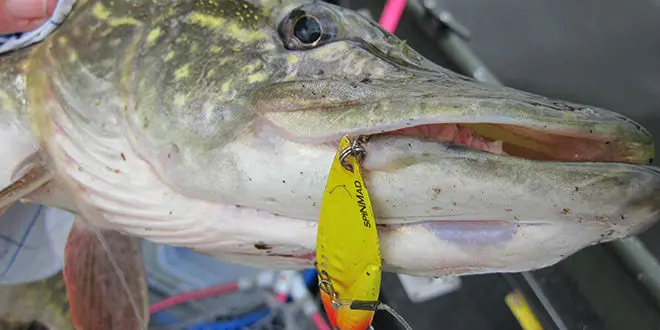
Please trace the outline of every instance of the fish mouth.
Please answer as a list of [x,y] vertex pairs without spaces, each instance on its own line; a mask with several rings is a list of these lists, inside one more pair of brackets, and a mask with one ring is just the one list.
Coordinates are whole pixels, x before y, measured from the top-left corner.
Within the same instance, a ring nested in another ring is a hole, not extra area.
[[255,105],[267,122],[273,125],[284,138],[301,143],[320,143],[335,142],[345,135],[351,137],[362,135],[405,135],[460,144],[468,147],[511,157],[517,157],[535,161],[574,162],[616,162],[632,164],[649,164],[653,157],[653,139],[646,129],[629,118],[609,110],[549,98],[505,87],[476,82],[458,75],[448,74],[446,78],[400,79],[391,81],[364,79],[348,82],[330,79],[276,83],[255,93]]
[[[301,177],[293,190],[287,186],[277,192],[277,203],[268,203],[262,187],[253,189],[251,207],[293,218],[316,221],[322,200],[324,176],[341,137],[368,136],[361,168],[379,229],[385,269],[411,274],[468,273],[529,270],[553,264],[587,246],[622,238],[642,232],[657,222],[660,211],[660,169],[650,165],[654,150],[653,139],[646,129],[629,118],[609,110],[545,97],[504,87],[477,82],[434,67],[435,72],[427,74],[387,73],[397,77],[305,78],[269,84],[253,91],[249,99],[251,110],[259,114],[259,126],[270,132],[263,138],[276,141],[263,152],[297,156],[282,159],[276,171],[287,178]],[[311,194],[299,195],[298,190],[308,188]],[[306,179],[304,173],[318,173],[315,178]]]
[[[460,231],[455,226],[460,223],[463,235],[478,232],[484,234],[498,232],[504,227],[516,232],[522,226],[539,227],[583,228],[595,235],[586,241],[599,241],[621,237],[644,230],[654,223],[659,209],[657,194],[660,190],[660,172],[650,164],[654,150],[652,137],[643,127],[627,117],[609,110],[549,98],[505,87],[485,84],[447,73],[444,77],[385,80],[363,79],[350,82],[328,79],[277,83],[256,92],[253,100],[263,119],[283,139],[306,145],[323,144],[334,147],[341,137],[369,136],[363,166],[373,196],[375,212],[379,212],[378,224],[403,227],[414,225],[431,226],[438,230]],[[413,181],[418,186],[403,188],[406,193],[383,187],[392,184],[403,187]],[[442,190],[444,202],[433,202],[435,189]],[[447,179],[438,179],[437,175],[445,175]]]
[[568,131],[563,132],[518,125],[491,123],[437,123],[416,125],[407,121],[404,125],[385,128],[372,128],[358,131],[356,135],[377,136],[387,136],[404,135],[429,140],[446,142],[477,150],[504,156],[513,157],[536,161],[575,162],[616,162],[632,164],[646,164],[652,161],[653,145],[649,143],[620,139],[613,135],[572,133]]

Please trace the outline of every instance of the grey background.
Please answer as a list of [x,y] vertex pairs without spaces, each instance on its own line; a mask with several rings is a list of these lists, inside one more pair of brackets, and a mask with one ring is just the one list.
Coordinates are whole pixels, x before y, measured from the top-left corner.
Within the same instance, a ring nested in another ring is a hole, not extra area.
[[[655,122],[660,116],[660,0],[438,0],[472,31],[470,43],[474,50],[504,83],[510,86],[547,95],[606,107],[643,121]],[[659,127],[651,127],[658,132]]]

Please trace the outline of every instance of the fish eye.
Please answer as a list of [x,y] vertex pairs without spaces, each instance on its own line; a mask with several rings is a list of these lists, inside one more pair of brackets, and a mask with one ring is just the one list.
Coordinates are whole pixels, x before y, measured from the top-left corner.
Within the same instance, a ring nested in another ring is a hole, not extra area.
[[322,28],[321,23],[316,17],[306,14],[296,19],[296,20],[293,24],[291,33],[301,44],[307,47],[312,47],[316,45],[321,39],[323,31]]
[[292,50],[303,50],[318,47],[332,41],[336,35],[337,25],[332,16],[332,12],[327,8],[317,5],[315,6],[305,6],[297,8],[288,14],[281,22],[278,29],[281,38],[286,48]]

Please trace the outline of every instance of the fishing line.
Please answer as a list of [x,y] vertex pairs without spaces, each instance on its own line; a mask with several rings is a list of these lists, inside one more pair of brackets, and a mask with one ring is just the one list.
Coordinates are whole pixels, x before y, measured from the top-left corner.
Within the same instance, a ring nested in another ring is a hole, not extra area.
[[134,312],[136,317],[140,323],[142,329],[147,330],[147,326],[144,320],[140,315],[139,310],[137,303],[132,295],[124,274],[117,262],[99,228],[93,223],[89,222],[110,260],[116,273],[119,277],[123,289],[127,295],[130,303]]
[[404,329],[408,330],[412,330],[412,328],[401,315],[388,305],[381,302],[382,303],[378,303],[377,310],[382,310],[386,311],[391,315],[402,325]]

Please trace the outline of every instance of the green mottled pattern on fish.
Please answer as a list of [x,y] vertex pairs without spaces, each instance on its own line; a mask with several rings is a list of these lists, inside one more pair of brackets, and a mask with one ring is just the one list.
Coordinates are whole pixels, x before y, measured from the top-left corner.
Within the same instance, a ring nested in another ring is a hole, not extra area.
[[28,53],[25,49],[14,53],[13,56],[4,57],[0,57],[0,63],[2,63],[3,70],[0,71],[0,110],[0,119],[5,122],[9,114],[25,113],[25,91],[23,87],[24,82],[21,73],[25,67],[25,59]]
[[35,321],[48,325],[50,330],[74,330],[70,315],[65,283],[61,273],[58,273],[46,279],[38,282],[12,286],[4,285],[0,286],[0,329],[12,330],[27,329],[27,325]]

